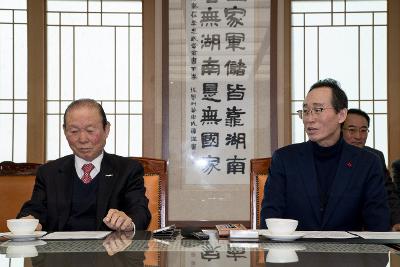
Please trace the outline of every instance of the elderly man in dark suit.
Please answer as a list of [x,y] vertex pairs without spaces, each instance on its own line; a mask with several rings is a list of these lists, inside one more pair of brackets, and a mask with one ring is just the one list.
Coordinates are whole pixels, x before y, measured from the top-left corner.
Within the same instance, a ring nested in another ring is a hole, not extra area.
[[40,223],[38,229],[49,231],[105,230],[131,231],[135,229],[146,229],[150,221],[151,216],[148,207],[148,200],[145,195],[145,190],[143,177],[144,171],[142,166],[137,161],[104,152],[104,147],[110,130],[110,126],[102,106],[92,99],[82,99],[72,102],[65,110],[63,130],[74,155],[69,155],[43,165],[38,170],[31,200],[25,203],[17,217],[38,218]]
[[391,219],[392,229],[396,231],[400,231],[400,201],[398,196],[396,193],[396,189],[386,165],[384,156],[382,152],[378,150],[365,145],[368,137],[370,123],[370,119],[369,115],[365,112],[359,109],[349,109],[345,122],[342,125],[343,139],[348,143],[367,150],[378,156],[381,163],[381,168],[384,173],[385,179],[385,187],[387,191],[390,210],[391,212]]
[[315,83],[309,91],[303,103],[303,108],[298,112],[310,141],[290,145],[277,150],[273,155],[268,178],[265,186],[261,214],[261,228],[266,227],[265,218],[291,218],[299,221],[298,230],[341,230],[346,231],[353,230],[386,231],[390,229],[389,213],[382,169],[378,158],[374,155],[363,149],[347,144],[343,139],[341,133],[341,124],[346,119],[348,102],[346,95],[334,79],[326,79]]

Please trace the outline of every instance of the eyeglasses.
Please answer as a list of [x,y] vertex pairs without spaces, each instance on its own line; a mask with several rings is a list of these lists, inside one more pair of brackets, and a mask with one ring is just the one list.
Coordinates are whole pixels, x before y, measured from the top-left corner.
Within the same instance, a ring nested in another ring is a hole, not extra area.
[[357,133],[361,133],[359,134],[364,135],[368,134],[369,130],[367,127],[359,127],[361,128],[355,127],[344,127],[341,129],[348,131],[349,134],[352,135],[356,134]]
[[311,115],[312,114],[316,115],[317,116],[321,115],[322,112],[327,109],[335,109],[332,107],[313,107],[315,108],[299,110],[298,109],[297,113],[300,119],[304,119],[303,118]]

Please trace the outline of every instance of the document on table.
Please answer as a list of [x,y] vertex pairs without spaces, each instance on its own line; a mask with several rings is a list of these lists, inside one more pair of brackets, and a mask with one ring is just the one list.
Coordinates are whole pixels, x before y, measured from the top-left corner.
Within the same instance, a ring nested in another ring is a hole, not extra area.
[[351,233],[359,236],[363,238],[364,239],[400,239],[400,232],[369,232],[365,231],[359,232],[353,232],[353,231],[349,233]]
[[77,239],[102,239],[106,237],[107,235],[111,233],[111,231],[73,231],[69,232],[55,232],[48,234],[41,238],[43,240],[58,240]]
[[356,238],[357,236],[344,231],[299,231],[299,233],[303,233],[305,234],[302,238],[317,238],[336,239],[343,239]]
[[[305,235],[301,237],[304,238],[302,239],[307,238],[336,239],[340,239],[357,238],[358,236],[349,233],[344,231],[297,231],[294,233],[302,233]],[[266,229],[260,229],[256,231],[258,231],[260,236],[261,235],[270,234],[268,230]]]

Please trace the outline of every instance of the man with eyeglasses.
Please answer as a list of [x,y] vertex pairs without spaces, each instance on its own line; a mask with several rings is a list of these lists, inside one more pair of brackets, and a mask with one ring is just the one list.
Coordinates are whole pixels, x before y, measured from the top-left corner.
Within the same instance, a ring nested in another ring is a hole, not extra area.
[[390,207],[391,217],[392,230],[400,231],[400,202],[399,198],[396,193],[396,189],[386,165],[384,156],[382,152],[378,150],[365,145],[367,140],[369,131],[370,119],[369,115],[365,112],[359,109],[349,109],[346,119],[342,125],[343,139],[348,143],[355,146],[366,149],[376,155],[379,159],[381,163],[381,167],[385,175],[385,187],[387,191],[389,207]]
[[370,231],[390,231],[390,217],[382,170],[378,158],[370,152],[348,144],[344,141],[341,132],[341,125],[346,119],[348,103],[347,96],[334,79],[324,79],[312,85],[303,103],[303,108],[298,113],[303,122],[309,141],[280,148],[273,155],[268,177],[264,190],[264,198],[262,202],[261,219],[261,229],[266,227],[265,218],[287,218],[299,220],[298,230],[355,231],[365,230]]

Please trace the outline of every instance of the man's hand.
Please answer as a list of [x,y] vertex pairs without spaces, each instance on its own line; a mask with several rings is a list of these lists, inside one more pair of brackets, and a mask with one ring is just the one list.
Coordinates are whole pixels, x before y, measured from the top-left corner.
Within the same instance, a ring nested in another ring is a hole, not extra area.
[[132,242],[133,232],[113,232],[104,240],[103,245],[109,255],[111,256],[117,253],[126,249]]
[[[30,215],[27,216],[19,218],[20,219],[36,219],[34,216]],[[41,231],[42,230],[42,226],[39,222],[35,230],[37,231]]]
[[103,221],[110,229],[118,231],[132,231],[134,227],[134,225],[132,219],[123,212],[116,209],[110,209],[107,214]]
[[392,231],[400,231],[400,223],[396,223],[398,224],[394,224],[392,228]]

